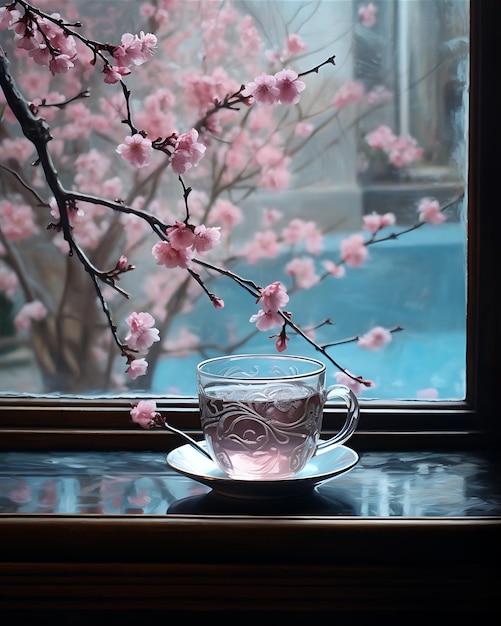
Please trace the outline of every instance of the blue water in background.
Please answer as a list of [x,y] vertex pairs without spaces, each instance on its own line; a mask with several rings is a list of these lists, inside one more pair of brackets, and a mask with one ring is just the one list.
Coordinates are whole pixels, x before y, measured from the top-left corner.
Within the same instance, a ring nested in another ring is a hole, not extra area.
[[[314,325],[328,317],[335,323],[318,330],[315,339],[320,344],[363,334],[376,325],[392,328],[400,325],[404,330],[393,335],[393,341],[379,352],[362,350],[353,343],[329,348],[329,354],[344,367],[375,382],[377,387],[363,392],[362,399],[416,399],[419,390],[433,387],[439,391],[438,399],[464,399],[465,392],[466,317],[466,258],[464,226],[460,224],[446,224],[439,227],[427,225],[398,239],[369,246],[369,262],[360,268],[348,269],[344,279],[330,278],[320,284],[292,295],[286,308],[293,312],[293,319],[300,326]],[[215,310],[205,298],[200,300],[196,309],[175,323],[178,329],[182,324],[201,336],[204,342],[218,347],[201,354],[165,359],[156,367],[152,390],[157,395],[196,396],[195,366],[202,359],[223,354],[229,342],[228,335],[242,336],[252,332],[254,326],[247,321],[259,308],[250,296],[230,280],[222,278],[209,287],[226,302],[223,310]],[[262,261],[257,265],[240,264],[231,269],[263,286],[275,280],[281,280],[289,287],[291,279],[277,269],[283,267],[290,257]],[[336,369],[302,339],[288,332],[290,339],[288,353],[310,356],[326,362],[328,373],[327,384],[333,384]],[[272,331],[257,334],[236,350],[242,353],[275,353],[274,340],[268,338]],[[339,241],[347,235],[335,235],[325,239],[324,252],[315,258],[318,274],[323,272],[322,259],[339,260]]]

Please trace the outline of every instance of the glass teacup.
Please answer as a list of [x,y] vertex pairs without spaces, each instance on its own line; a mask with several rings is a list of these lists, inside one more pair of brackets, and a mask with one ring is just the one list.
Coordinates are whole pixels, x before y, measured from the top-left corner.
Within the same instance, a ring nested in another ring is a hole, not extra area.
[[[219,357],[201,362],[197,367],[198,389],[202,430],[211,456],[223,472],[233,479],[252,480],[278,480],[291,478],[301,471],[313,456],[331,450],[347,441],[355,431],[359,418],[359,406],[356,396],[348,387],[336,384],[325,388],[326,365],[314,359],[297,356],[248,354]],[[343,401],[347,409],[347,415],[343,426],[336,435],[325,441],[320,440],[325,401],[336,399]]]

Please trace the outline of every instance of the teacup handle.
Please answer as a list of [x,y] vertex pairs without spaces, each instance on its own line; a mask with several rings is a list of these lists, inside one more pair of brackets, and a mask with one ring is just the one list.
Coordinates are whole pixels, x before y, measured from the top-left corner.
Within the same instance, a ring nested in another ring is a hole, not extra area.
[[331,450],[347,441],[353,434],[358,424],[359,418],[359,404],[356,396],[347,386],[337,384],[327,388],[325,394],[326,400],[331,400],[335,398],[339,398],[343,400],[347,407],[347,416],[344,424],[340,431],[330,439],[324,441],[320,440],[315,454],[321,454]]

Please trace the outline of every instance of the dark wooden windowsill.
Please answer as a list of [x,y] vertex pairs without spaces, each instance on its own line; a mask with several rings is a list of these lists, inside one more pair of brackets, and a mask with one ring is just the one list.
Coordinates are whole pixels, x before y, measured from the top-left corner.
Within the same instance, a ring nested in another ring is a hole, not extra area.
[[[35,507],[19,506],[17,511],[0,513],[1,558],[0,563],[0,608],[5,615],[22,611],[74,623],[76,615],[91,617],[93,611],[112,610],[121,623],[130,623],[135,610],[155,616],[166,610],[171,614],[252,615],[309,611],[317,614],[375,612],[394,617],[409,610],[423,614],[481,613],[495,607],[494,581],[498,575],[501,518],[501,490],[496,455],[490,450],[372,450],[362,445],[359,464],[346,474],[321,485],[313,495],[283,502],[253,503],[216,498],[207,488],[167,470],[163,453],[156,451],[56,451],[0,452],[0,485],[17,480],[31,485],[32,498],[39,498]],[[18,484],[17,500],[24,500]],[[1,500],[6,507],[5,488]]]

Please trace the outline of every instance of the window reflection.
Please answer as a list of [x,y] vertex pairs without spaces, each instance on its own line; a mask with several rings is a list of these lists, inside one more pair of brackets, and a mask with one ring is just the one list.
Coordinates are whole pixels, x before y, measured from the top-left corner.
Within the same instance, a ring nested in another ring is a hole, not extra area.
[[364,452],[353,470],[321,484],[310,494],[270,501],[221,497],[207,487],[166,468],[164,459],[155,453],[142,452],[74,453],[52,452],[49,459],[42,453],[4,452],[0,458],[0,514],[100,514],[104,515],[231,514],[261,515],[266,514],[310,514],[373,517],[408,517],[500,515],[500,484],[497,469],[485,455],[478,456],[474,453],[402,452]]

